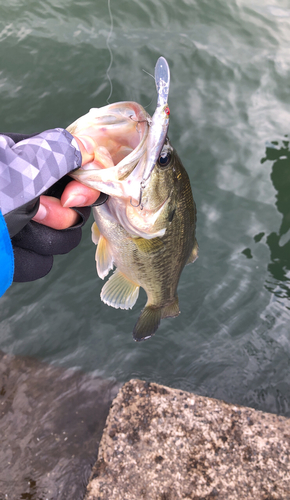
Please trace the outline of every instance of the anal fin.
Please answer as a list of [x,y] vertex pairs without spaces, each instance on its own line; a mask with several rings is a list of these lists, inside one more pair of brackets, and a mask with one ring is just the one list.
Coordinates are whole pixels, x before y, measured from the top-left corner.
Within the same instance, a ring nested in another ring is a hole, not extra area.
[[131,309],[134,305],[138,297],[139,293],[139,286],[126,278],[127,277],[117,269],[114,273],[105,284],[101,292],[101,300],[108,305],[115,308],[126,309]]

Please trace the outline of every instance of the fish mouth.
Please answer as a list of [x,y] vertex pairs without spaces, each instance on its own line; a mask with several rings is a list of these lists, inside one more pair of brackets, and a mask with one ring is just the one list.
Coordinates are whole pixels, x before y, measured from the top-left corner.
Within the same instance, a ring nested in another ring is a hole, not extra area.
[[119,102],[100,108],[94,108],[67,128],[68,132],[80,139],[86,147],[86,140],[88,143],[87,148],[93,148],[94,160],[89,163],[70,173],[71,177],[88,186],[109,195],[118,198],[138,200],[143,172],[146,164],[147,148],[147,140],[150,128],[151,118],[141,105],[134,102]]
[[[141,178],[146,164],[147,140],[151,118],[141,105],[134,102],[119,102],[100,108],[93,108],[85,115],[69,126],[67,130],[83,142],[86,148],[86,140],[88,149],[93,147],[94,160],[89,163],[70,173],[71,177],[88,186],[113,197],[137,200],[139,195]],[[130,176],[131,172],[135,175]]]
[[79,139],[90,154],[94,154],[94,160],[84,165],[79,169],[71,173],[72,177],[87,185],[107,194],[122,198],[129,198],[133,208],[143,208],[142,200],[143,192],[150,177],[166,138],[169,122],[170,109],[167,105],[170,81],[170,73],[168,64],[165,58],[159,57],[155,67],[155,79],[158,96],[157,107],[152,118],[141,105],[131,101],[114,103],[101,108],[93,108],[85,115],[69,126],[66,130]]
[[67,128],[68,132],[82,139],[93,137],[94,143],[98,145],[94,150],[94,161],[93,161],[70,173],[72,177],[85,185],[100,191],[111,197],[109,202],[105,204],[105,210],[126,229],[129,234],[149,239],[156,237],[162,237],[165,233],[165,228],[156,224],[169,199],[163,200],[150,210],[146,203],[140,204],[142,195],[141,189],[143,176],[146,167],[148,154],[148,138],[151,127],[151,118],[141,105],[134,102],[120,102],[97,109],[91,109],[88,114],[79,119]]
[[[96,149],[97,157],[92,163],[95,169],[103,169],[118,165],[137,148],[148,131],[150,116],[141,105],[134,102],[129,101],[115,103],[99,108],[93,108],[85,115],[70,125],[67,129],[71,134],[81,138],[93,138],[94,143],[98,145]],[[100,152],[100,158],[98,158],[98,152]],[[101,156],[105,154],[107,158]]]

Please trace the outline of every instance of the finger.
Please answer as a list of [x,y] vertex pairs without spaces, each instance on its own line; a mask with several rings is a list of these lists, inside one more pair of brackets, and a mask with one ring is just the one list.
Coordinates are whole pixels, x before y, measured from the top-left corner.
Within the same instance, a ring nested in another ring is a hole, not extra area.
[[41,196],[39,210],[33,218],[33,220],[39,223],[58,230],[65,229],[69,227],[73,226],[79,221],[80,217],[75,211],[69,208],[64,208],[61,203],[61,201],[56,198],[48,196]]
[[65,207],[70,207],[87,206],[91,205],[99,198],[100,192],[83,185],[77,181],[73,180],[66,187],[61,197],[61,204]]
[[74,137],[78,144],[82,157],[82,165],[84,165],[94,160],[94,150],[96,146],[96,144],[94,140],[89,137],[86,137],[86,139],[85,143],[80,139],[76,136],[74,134],[73,138]]

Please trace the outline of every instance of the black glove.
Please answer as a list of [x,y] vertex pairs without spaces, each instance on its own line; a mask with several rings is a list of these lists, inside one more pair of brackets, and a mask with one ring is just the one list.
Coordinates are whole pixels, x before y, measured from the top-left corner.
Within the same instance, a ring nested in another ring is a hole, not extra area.
[[[30,220],[17,234],[12,237],[12,243],[14,254],[14,262],[15,268],[13,282],[22,282],[33,281],[42,277],[49,273],[53,264],[53,255],[65,254],[69,252],[73,249],[80,243],[82,235],[82,227],[88,219],[91,211],[91,207],[79,207],[73,209],[81,216],[81,221],[73,227],[61,230],[56,230],[46,226]],[[44,194],[60,199],[62,193],[65,187],[72,179],[66,175]]]

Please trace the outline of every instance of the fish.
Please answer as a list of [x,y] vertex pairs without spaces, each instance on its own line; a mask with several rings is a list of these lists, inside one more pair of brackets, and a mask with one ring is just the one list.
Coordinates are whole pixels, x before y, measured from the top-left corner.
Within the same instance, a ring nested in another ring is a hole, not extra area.
[[94,108],[86,115],[69,126],[67,130],[71,133],[84,138],[84,143],[93,133],[96,144],[94,161],[72,172],[73,178],[86,185],[109,195],[107,202],[93,208],[94,222],[92,228],[92,240],[97,245],[95,258],[98,276],[103,279],[115,268],[101,290],[101,301],[112,307],[128,310],[135,306],[141,286],[147,294],[147,301],[133,329],[134,341],[143,341],[153,336],[158,328],[162,319],[176,317],[180,314],[177,289],[182,270],[186,264],[192,263],[198,258],[198,246],[195,235],[196,225],[196,208],[188,175],[176,151],[171,144],[167,135],[170,111],[167,102],[170,78],[167,61],[160,57],[154,70],[158,95],[157,108],[152,118],[141,105],[134,102],[122,102],[110,104],[101,108]]

